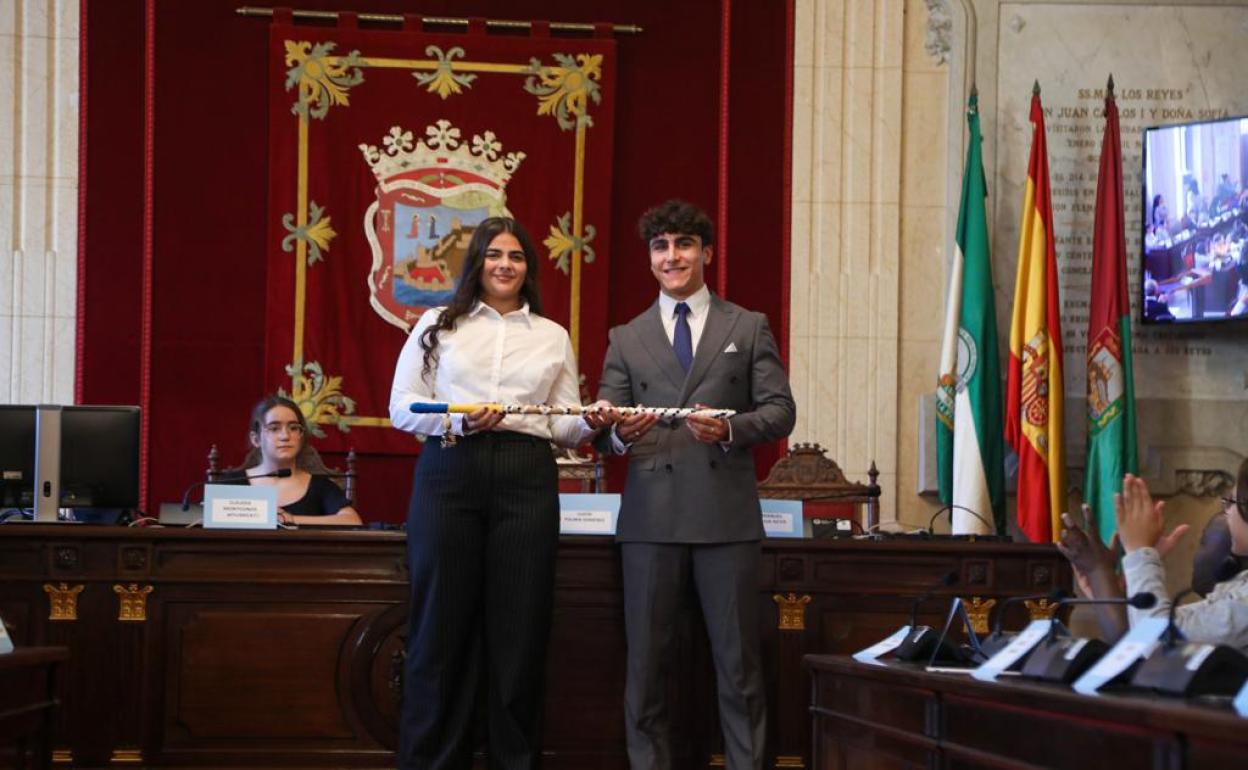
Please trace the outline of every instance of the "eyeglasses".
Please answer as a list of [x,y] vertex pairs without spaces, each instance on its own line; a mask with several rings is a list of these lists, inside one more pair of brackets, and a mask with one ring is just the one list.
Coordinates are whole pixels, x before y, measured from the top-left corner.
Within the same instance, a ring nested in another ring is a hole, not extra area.
[[304,429],[301,423],[295,423],[269,423],[264,426],[264,430],[267,434],[274,435],[278,435],[284,432],[295,437],[304,433]]
[[1224,505],[1229,506],[1234,505],[1241,514],[1242,515],[1245,510],[1248,510],[1248,500],[1242,500],[1230,497],[1222,497],[1220,498]]

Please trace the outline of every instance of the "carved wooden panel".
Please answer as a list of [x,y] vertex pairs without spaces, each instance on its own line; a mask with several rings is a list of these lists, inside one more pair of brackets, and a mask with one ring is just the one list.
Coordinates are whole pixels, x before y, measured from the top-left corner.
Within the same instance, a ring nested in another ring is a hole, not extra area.
[[211,739],[263,738],[267,740],[352,737],[354,733],[344,717],[337,678],[347,634],[364,612],[327,604],[233,606],[224,603],[213,606],[179,606],[170,613],[167,635],[177,641],[170,649],[170,702],[165,721],[171,736],[182,736],[188,741],[210,746]]

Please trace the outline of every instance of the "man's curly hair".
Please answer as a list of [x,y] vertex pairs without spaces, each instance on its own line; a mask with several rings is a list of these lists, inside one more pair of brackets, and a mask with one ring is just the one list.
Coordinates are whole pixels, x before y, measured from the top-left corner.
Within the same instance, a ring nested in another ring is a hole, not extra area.
[[703,246],[713,246],[714,232],[714,225],[705,212],[693,205],[682,200],[672,199],[646,211],[639,220],[638,229],[641,238],[648,243],[653,238],[664,233],[691,235],[699,236]]

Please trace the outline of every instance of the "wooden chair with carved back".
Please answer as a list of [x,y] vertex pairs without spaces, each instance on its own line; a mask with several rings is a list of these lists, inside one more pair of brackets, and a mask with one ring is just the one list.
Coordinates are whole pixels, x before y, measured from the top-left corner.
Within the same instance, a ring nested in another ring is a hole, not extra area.
[[[356,483],[357,479],[356,464],[357,456],[354,448],[350,448],[346,456],[346,471],[335,468],[327,468],[331,479],[341,487],[349,503],[354,506],[357,500],[356,493]],[[213,483],[221,480],[228,474],[236,469],[222,469],[220,465],[220,454],[217,445],[213,444],[207,456],[208,464],[206,471],[206,482]],[[316,459],[320,460],[318,452]]]
[[773,465],[766,479],[759,484],[759,497],[764,498],[802,500],[805,517],[817,521],[847,519],[857,526],[856,532],[870,532],[879,522],[879,501],[881,489],[878,483],[878,471],[873,460],[868,471],[869,483],[865,484],[849,481],[837,463],[826,456],[826,449],[817,443],[797,443],[789,448],[787,454]]

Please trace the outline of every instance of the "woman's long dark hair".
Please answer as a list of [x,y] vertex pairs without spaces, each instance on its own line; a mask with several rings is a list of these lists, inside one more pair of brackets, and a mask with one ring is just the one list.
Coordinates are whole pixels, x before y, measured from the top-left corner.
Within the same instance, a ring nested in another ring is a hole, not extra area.
[[526,231],[516,220],[506,217],[490,217],[477,225],[468,246],[463,272],[454,295],[436,322],[423,331],[419,341],[424,352],[423,358],[422,377],[428,377],[437,358],[437,350],[442,332],[453,329],[458,319],[471,310],[481,293],[481,275],[486,251],[495,237],[502,233],[509,233],[515,236],[524,253],[527,267],[525,279],[520,291],[521,298],[528,303],[530,312],[541,315],[542,309],[538,277],[540,266],[536,250]]
[[294,411],[303,430],[299,451],[295,459],[295,467],[316,474],[329,472],[319,454],[309,443],[309,426],[305,416],[297,404],[288,398],[275,394],[262,399],[253,407],[250,418],[248,452],[239,470],[245,470],[259,465],[262,460],[262,454],[259,448],[250,443],[250,433],[259,436],[263,433],[266,413],[275,407],[282,406]]

